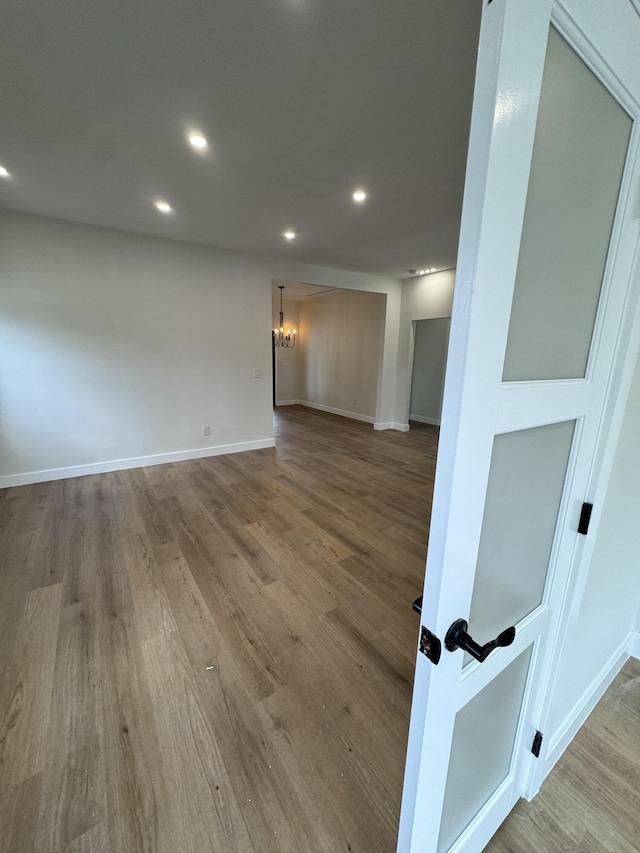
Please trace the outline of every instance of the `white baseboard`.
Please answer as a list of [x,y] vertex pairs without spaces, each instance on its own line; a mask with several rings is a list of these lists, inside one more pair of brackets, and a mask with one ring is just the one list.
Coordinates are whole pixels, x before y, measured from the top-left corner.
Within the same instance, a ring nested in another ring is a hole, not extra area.
[[392,422],[376,422],[374,417],[323,405],[303,400],[294,400],[275,404],[278,406],[295,404],[352,419],[367,423],[373,424],[374,430],[387,430],[392,429],[404,432],[409,431],[409,424],[403,424]]
[[559,759],[629,658],[629,649],[633,642],[633,638],[639,639],[639,634],[631,634],[614,652],[593,682],[580,698],[551,739],[545,762],[544,773],[545,778]]
[[640,632],[634,632],[631,636],[627,649],[630,656],[640,660]]
[[410,427],[408,423],[404,424],[393,422],[374,422],[374,429],[379,431],[386,430],[391,430],[391,429],[403,432],[409,431]]
[[409,413],[409,421],[413,421],[417,422],[431,425],[440,426],[440,419],[433,418],[414,414]]
[[259,440],[180,451],[76,466],[0,476],[0,489],[16,486],[109,472],[134,468],[234,453],[276,446],[273,438]]
[[277,400],[275,405],[278,407],[282,406],[299,405],[301,404],[301,401],[297,399],[293,399],[291,400],[282,400],[284,401]]
[[373,424],[376,418],[369,416],[319,404],[308,401],[300,400],[298,403],[303,406],[333,414],[348,418]]

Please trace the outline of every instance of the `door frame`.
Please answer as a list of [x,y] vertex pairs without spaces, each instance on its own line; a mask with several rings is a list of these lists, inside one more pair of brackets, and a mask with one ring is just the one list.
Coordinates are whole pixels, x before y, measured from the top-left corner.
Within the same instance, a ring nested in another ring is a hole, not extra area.
[[[408,408],[407,423],[410,423],[411,407],[411,399],[413,391],[414,381],[415,359],[415,344],[416,340],[417,324],[437,320],[449,320],[449,328],[450,330],[451,315],[440,317],[417,318],[409,320],[410,326],[409,345],[410,365],[410,369],[408,395]],[[442,384],[443,392],[441,398],[441,402],[440,409],[442,414],[442,401],[444,394],[444,382],[446,371],[446,363],[449,345],[449,334],[446,345],[444,370],[442,376]],[[433,425],[439,428],[441,423],[441,418],[436,422],[434,418],[428,421],[424,419],[423,423]]]

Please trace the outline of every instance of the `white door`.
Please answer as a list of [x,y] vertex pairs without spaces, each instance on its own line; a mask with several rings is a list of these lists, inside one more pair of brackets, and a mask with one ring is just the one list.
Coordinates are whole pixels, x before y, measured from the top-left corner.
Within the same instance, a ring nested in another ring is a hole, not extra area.
[[[536,760],[530,748],[545,713],[567,607],[571,600],[586,538],[578,530],[583,502],[596,502],[608,444],[614,439],[610,419],[623,403],[619,380],[638,327],[631,332],[638,279],[633,264],[638,241],[640,54],[640,5],[634,0],[484,0],[454,306],[421,623],[423,652],[418,651],[398,850],[402,853],[481,850],[520,796],[536,788]],[[463,618],[477,649],[515,626],[515,640],[492,651],[482,664],[461,649],[447,650],[444,640],[452,625]]]

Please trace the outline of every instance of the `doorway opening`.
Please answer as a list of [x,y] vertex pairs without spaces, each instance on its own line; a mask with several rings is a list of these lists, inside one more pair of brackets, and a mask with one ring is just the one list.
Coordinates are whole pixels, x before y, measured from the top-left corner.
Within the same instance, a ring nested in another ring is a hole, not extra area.
[[280,322],[280,290],[282,286],[284,325],[297,330],[295,346],[274,346],[272,355],[274,408],[297,405],[372,424],[377,423],[380,404],[382,368],[386,312],[386,294],[338,287],[320,286],[306,283],[274,280],[272,284],[272,321],[274,329]]
[[431,319],[413,321],[414,346],[409,415],[410,422],[440,426],[450,326],[450,317]]

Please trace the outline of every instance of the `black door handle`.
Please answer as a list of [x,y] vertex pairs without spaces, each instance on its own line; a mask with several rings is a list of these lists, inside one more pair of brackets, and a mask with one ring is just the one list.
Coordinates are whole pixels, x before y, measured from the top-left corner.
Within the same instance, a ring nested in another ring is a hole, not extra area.
[[481,646],[467,633],[468,623],[462,619],[457,619],[450,627],[445,638],[445,647],[451,652],[460,647],[480,662],[484,662],[488,656],[495,648],[508,646],[513,643],[516,633],[515,627],[510,627],[500,633],[497,638]]

